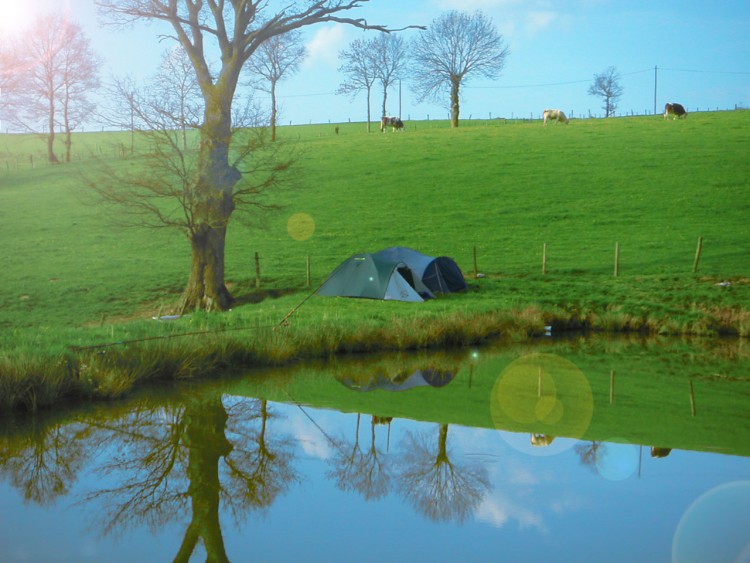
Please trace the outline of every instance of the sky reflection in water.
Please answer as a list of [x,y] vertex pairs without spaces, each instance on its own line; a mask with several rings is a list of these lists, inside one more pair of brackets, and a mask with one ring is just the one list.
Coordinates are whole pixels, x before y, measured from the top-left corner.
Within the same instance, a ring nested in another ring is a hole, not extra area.
[[[208,554],[236,561],[670,561],[750,561],[750,457],[674,449],[660,451],[616,437],[592,441],[464,425],[451,422],[423,422],[256,399],[238,395],[238,389],[213,386],[199,393],[187,393],[164,400],[144,400],[92,414],[75,414],[68,422],[24,429],[0,441],[0,558],[4,561],[164,561],[182,557],[201,562]],[[382,389],[350,393],[359,398],[376,392],[384,402],[416,392],[426,400],[468,380],[468,367],[463,365],[454,380],[437,387],[391,393]],[[540,400],[539,377],[528,383]],[[530,407],[542,418],[552,412],[536,405]],[[511,360],[501,372],[519,365]],[[562,389],[557,396],[567,406]],[[602,394],[594,387],[594,401]]]

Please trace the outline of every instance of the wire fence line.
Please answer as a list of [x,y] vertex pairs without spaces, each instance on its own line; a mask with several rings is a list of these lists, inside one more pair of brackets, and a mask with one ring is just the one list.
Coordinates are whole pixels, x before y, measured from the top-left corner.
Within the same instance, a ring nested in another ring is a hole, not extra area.
[[[41,168],[52,165],[46,158],[43,142],[40,141],[38,150],[31,152],[16,152],[0,146],[0,174],[6,174],[17,171]],[[75,161],[98,158],[132,158],[132,151],[121,142],[111,145],[99,144],[94,149],[88,148],[82,152],[74,150],[70,160]],[[527,115],[499,115],[490,111],[484,116],[470,114],[462,118],[462,123],[472,122],[488,125],[511,122],[533,122],[542,120],[542,114],[532,112]],[[403,119],[407,124],[411,123],[411,129],[415,130],[421,127],[449,127],[450,115],[440,116],[426,113],[423,117],[408,115]],[[735,104],[734,107],[725,108],[715,107],[686,107],[690,113],[711,113],[747,110],[748,108]],[[654,112],[648,109],[638,110],[631,109],[617,113],[609,118],[661,116],[661,111]],[[571,109],[567,111],[567,116],[572,119],[602,119],[606,117],[602,114],[593,112],[589,109],[582,112]],[[7,132],[8,137],[19,135],[33,136],[37,134]],[[126,130],[101,130],[106,133],[128,133]],[[366,123],[350,120],[347,123]],[[83,130],[74,133],[79,134],[87,132]],[[335,125],[329,119],[328,124]],[[96,134],[100,131],[88,131]],[[323,125],[319,123],[312,125]]]

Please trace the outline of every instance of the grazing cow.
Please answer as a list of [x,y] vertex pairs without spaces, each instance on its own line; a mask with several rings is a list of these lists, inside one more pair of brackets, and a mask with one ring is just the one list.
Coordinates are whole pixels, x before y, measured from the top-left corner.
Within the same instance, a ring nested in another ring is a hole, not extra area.
[[555,437],[550,435],[533,433],[531,436],[531,443],[533,446],[542,447],[548,446],[554,441]]
[[687,117],[687,112],[682,104],[676,103],[667,103],[665,106],[664,118],[666,119],[669,115],[673,115],[673,119]]
[[387,126],[392,127],[392,132],[404,128],[404,124],[402,120],[397,117],[393,117],[383,116],[381,120],[381,132],[384,132]]
[[560,123],[569,123],[569,119],[562,110],[556,109],[545,109],[543,113],[543,117],[544,125],[546,126],[548,120],[554,120]]

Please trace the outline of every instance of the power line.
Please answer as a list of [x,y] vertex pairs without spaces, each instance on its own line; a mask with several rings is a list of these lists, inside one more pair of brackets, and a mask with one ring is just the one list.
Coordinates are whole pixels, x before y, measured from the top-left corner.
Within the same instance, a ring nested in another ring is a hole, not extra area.
[[744,75],[750,75],[750,71],[725,71],[703,70],[687,69],[683,69],[661,68],[660,66],[659,70],[663,70],[675,72],[688,72],[693,73],[716,74],[721,74]]
[[[546,87],[568,85],[586,83],[590,83],[592,79],[588,77],[587,79],[552,83],[543,83],[533,84],[517,85],[501,86],[503,85],[493,86],[464,86],[468,89],[516,89],[529,88]],[[627,76],[649,72],[653,69],[649,68],[625,73],[619,73],[620,76]]]
[[[482,86],[464,86],[465,89],[515,89],[538,88],[590,83],[592,78],[578,80],[546,83]],[[686,69],[667,68],[659,67],[659,71],[711,74],[742,75],[750,75],[750,71],[729,71]],[[278,98],[300,98],[319,97],[337,95],[335,91],[322,93],[298,94],[282,95]],[[653,68],[648,68],[625,73],[619,73],[621,77],[653,72]]]

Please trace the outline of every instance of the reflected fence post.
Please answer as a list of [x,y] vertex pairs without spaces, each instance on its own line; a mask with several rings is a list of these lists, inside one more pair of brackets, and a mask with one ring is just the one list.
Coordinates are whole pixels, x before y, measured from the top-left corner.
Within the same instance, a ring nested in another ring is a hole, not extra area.
[[691,414],[693,417],[696,416],[696,406],[694,392],[692,379],[689,382],[690,404],[691,402]]

